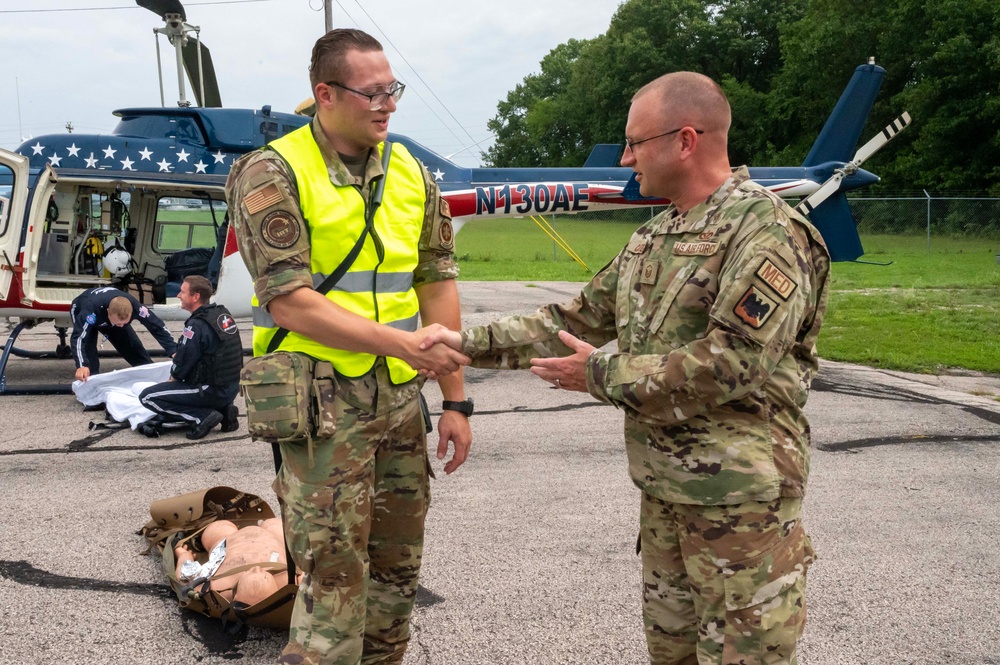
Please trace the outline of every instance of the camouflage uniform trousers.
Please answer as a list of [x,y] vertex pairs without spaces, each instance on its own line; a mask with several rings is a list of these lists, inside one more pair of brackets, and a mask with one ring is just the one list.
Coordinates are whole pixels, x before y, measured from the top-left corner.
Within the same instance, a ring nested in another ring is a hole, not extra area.
[[807,569],[814,559],[812,545],[801,524],[801,498],[780,498],[773,501],[711,506],[668,503],[643,493],[640,522],[640,537],[643,568],[643,614],[650,660],[653,665],[764,665],[797,663],[796,646],[806,622],[805,586]]
[[335,403],[337,430],[332,439],[315,440],[315,465],[310,469],[306,444],[282,444],[283,466],[273,486],[281,501],[286,538],[293,561],[305,574],[296,599],[291,620],[290,639],[278,662],[287,664],[326,665],[401,663],[410,635],[409,620],[416,596],[423,544],[424,522],[430,499],[425,429],[418,398],[408,401],[401,407],[380,415],[347,403],[338,396]]

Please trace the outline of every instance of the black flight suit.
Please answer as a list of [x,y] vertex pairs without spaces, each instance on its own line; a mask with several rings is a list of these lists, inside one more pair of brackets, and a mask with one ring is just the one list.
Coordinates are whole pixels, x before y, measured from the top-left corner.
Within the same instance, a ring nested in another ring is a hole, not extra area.
[[219,422],[217,413],[226,417],[239,391],[239,375],[242,364],[242,344],[236,324],[228,310],[223,305],[209,304],[201,307],[187,319],[171,369],[171,381],[156,384],[142,391],[139,398],[144,406],[160,415],[162,422],[185,422],[198,427],[209,416]]
[[[153,361],[131,326],[131,322],[136,320],[143,324],[170,356],[178,349],[170,332],[159,318],[131,295],[109,286],[88,289],[72,301],[70,312],[73,322],[73,330],[70,344],[76,366],[89,368],[92,375],[99,373],[100,365],[97,347],[98,333],[103,334],[108,339],[119,354],[132,366],[149,364]],[[126,297],[132,305],[132,314],[128,324],[122,327],[113,326],[109,320],[107,309],[109,302],[116,297]]]

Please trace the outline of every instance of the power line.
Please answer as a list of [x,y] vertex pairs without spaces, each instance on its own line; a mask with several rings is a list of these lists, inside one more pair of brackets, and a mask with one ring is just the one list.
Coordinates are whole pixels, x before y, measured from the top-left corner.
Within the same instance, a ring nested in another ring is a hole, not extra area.
[[414,67],[408,62],[403,54],[381,28],[378,24],[364,8],[358,0],[354,0],[358,6],[372,22],[386,40],[400,56],[406,64],[442,107],[468,137],[472,141],[476,141],[471,135],[437,95],[433,90],[422,78]]
[[[59,12],[94,11],[143,9],[135,4],[130,6],[88,7],[59,8],[47,9],[29,9],[7,10],[0,10],[0,14],[42,13]],[[212,0],[201,2],[188,2],[186,6],[240,4],[262,2],[269,2],[273,0]]]

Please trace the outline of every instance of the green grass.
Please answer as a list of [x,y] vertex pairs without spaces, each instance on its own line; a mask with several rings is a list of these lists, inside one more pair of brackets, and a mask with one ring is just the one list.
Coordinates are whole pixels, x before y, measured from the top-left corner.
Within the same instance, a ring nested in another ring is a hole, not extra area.
[[[867,253],[862,260],[891,264],[834,263],[828,309],[818,346],[821,357],[897,370],[933,373],[954,367],[1000,374],[1000,266],[994,256],[1000,252],[1000,238],[970,239],[932,237],[930,253],[925,236],[863,236]],[[462,229],[455,243],[463,280],[560,281],[587,281],[590,275],[558,248],[553,260],[553,242],[529,219],[475,221]],[[615,256],[642,220],[612,222],[561,217],[554,222],[558,231],[594,272]]]

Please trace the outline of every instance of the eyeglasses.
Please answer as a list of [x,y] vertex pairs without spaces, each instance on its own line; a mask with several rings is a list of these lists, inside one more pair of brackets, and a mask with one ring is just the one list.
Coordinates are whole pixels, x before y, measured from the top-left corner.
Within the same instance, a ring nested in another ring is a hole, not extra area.
[[[674,130],[636,141],[631,140],[626,137],[625,140],[626,149],[634,150],[634,147],[642,143],[655,139],[675,134],[686,127],[682,127]],[[698,135],[703,134],[704,130],[693,129]]]
[[392,83],[387,90],[370,94],[348,87],[333,81],[327,81],[325,85],[338,87],[368,99],[369,101],[369,110],[375,111],[381,109],[388,101],[390,97],[396,102],[401,98],[406,86],[398,81]]

